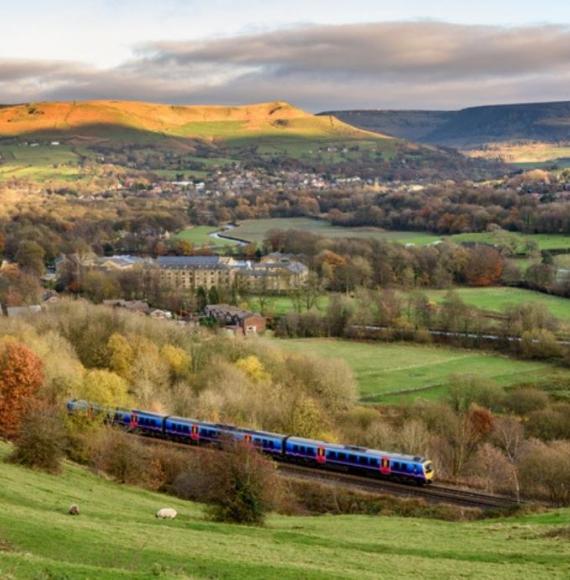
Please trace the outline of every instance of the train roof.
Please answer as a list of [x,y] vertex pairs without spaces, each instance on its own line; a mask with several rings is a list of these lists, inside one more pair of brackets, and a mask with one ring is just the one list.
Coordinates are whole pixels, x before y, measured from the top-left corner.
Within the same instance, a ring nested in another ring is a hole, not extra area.
[[321,445],[325,446],[329,449],[341,452],[366,453],[376,454],[380,456],[385,456],[398,459],[403,461],[418,462],[424,462],[428,460],[423,457],[384,451],[382,450],[370,449],[358,446],[344,445],[315,440],[299,437],[292,436],[287,441],[292,442],[303,443],[311,445]]
[[168,416],[169,419],[182,422],[187,421],[214,428],[232,431],[237,431],[249,434],[254,435],[278,438],[284,438],[285,435],[272,432],[250,429],[227,424],[215,423],[185,417],[173,416]]

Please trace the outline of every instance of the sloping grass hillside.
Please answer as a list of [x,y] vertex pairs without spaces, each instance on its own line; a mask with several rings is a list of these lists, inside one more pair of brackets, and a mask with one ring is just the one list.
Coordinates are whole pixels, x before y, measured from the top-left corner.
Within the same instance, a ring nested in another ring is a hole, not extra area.
[[[291,517],[271,516],[266,528],[259,529],[208,522],[198,505],[104,480],[75,465],[67,465],[62,476],[52,476],[0,462],[0,577],[4,579],[37,578],[96,579],[189,578],[308,578],[493,578],[567,578],[570,574],[570,543],[555,532],[570,525],[570,510],[564,510],[512,519],[457,523],[429,520],[358,516]],[[175,507],[181,515],[174,521],[155,520],[154,511],[165,506]],[[81,516],[73,517],[65,513],[72,502],[80,504]],[[0,443],[0,461],[6,457],[9,447]]]
[[166,136],[212,140],[216,139],[225,140],[278,136],[294,138],[379,141],[392,139],[352,127],[333,117],[318,117],[305,112],[285,102],[276,102],[232,107],[226,106],[184,106],[125,101],[84,101],[80,102],[46,102],[5,107],[0,110],[0,137],[12,137],[26,135],[106,135],[120,138],[122,130],[129,141],[133,139],[132,131]]

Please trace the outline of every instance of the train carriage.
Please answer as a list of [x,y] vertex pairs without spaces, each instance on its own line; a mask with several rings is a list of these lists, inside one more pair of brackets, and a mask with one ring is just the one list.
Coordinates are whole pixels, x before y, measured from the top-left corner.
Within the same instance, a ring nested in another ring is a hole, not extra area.
[[433,479],[434,473],[432,463],[423,457],[392,453],[360,447],[328,443],[316,440],[201,421],[175,416],[169,416],[141,410],[109,409],[84,401],[71,400],[67,404],[68,413],[85,413],[92,416],[104,413],[106,421],[131,431],[147,435],[169,438],[183,443],[221,446],[224,440],[244,442],[277,459],[340,471],[348,471],[370,476],[386,478],[402,482],[414,482],[418,484],[429,484]]

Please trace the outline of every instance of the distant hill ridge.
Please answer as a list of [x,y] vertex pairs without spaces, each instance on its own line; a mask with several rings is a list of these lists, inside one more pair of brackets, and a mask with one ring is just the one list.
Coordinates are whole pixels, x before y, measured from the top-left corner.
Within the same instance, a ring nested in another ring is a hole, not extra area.
[[0,107],[0,137],[10,137],[39,134],[47,135],[64,133],[73,136],[114,136],[119,139],[120,129],[158,134],[165,136],[201,139],[227,139],[271,135],[286,135],[315,138],[364,139],[381,139],[383,136],[350,126],[333,117],[313,115],[282,101],[239,106],[192,106],[160,104],[132,101],[97,100],[72,102],[42,102]]
[[360,128],[411,140],[426,143],[456,147],[476,147],[488,144],[519,141],[524,140],[546,142],[570,142],[570,101],[531,103],[472,107],[456,111],[388,110],[361,110],[329,111],[321,114],[328,116],[332,115],[345,122]]

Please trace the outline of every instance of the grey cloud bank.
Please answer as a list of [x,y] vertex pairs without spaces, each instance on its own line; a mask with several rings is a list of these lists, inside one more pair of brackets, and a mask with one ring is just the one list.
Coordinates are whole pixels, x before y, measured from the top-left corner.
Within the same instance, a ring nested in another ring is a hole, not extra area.
[[273,100],[287,100],[311,110],[338,108],[459,108],[470,105],[543,100],[564,100],[570,97],[570,28],[556,25],[512,28],[458,25],[434,22],[407,22],[328,26],[309,26],[221,39],[181,42],[156,42],[139,47],[131,60],[113,69],[99,69],[79,63],[60,61],[0,60],[0,103],[21,102],[33,100],[107,98],[147,100],[177,103],[240,103]]

